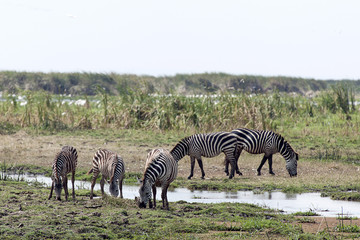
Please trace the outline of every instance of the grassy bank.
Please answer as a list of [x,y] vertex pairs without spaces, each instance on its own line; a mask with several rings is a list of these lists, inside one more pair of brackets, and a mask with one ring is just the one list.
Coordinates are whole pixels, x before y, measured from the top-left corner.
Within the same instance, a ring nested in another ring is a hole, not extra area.
[[[219,204],[194,204],[181,201],[170,204],[170,211],[141,209],[136,206],[133,200],[117,199],[106,196],[100,199],[88,200],[89,191],[77,191],[77,201],[60,202],[53,199],[47,200],[49,190],[35,184],[27,184],[23,182],[0,181],[0,222],[1,228],[0,233],[1,239],[36,239],[40,238],[63,239],[118,239],[122,238],[135,239],[254,239],[332,239],[360,237],[356,219],[342,221],[336,220],[334,225],[322,226],[317,222],[309,217],[307,213],[296,213],[302,217],[291,215],[284,215],[276,211],[249,204],[237,204],[233,203]],[[345,230],[352,228],[352,232]]]

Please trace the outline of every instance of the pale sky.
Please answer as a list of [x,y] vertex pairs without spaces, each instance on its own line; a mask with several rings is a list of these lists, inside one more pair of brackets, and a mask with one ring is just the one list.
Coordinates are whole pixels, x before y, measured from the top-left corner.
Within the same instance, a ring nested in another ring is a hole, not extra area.
[[230,74],[245,74],[271,76],[288,76],[321,79],[360,79],[360,0],[351,0],[218,0],[91,0],[0,0],[0,70],[56,72],[87,72],[143,74],[157,76],[211,72],[222,72]]

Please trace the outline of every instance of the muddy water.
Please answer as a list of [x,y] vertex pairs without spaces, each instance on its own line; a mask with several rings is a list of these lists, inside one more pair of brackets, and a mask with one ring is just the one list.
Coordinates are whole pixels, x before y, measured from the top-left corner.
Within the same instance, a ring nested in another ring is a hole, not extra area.
[[[328,197],[321,197],[319,193],[290,194],[279,192],[266,192],[258,194],[250,191],[225,192],[211,191],[191,191],[185,188],[177,188],[172,191],[168,191],[168,200],[171,202],[182,200],[189,202],[208,203],[234,202],[243,203],[249,203],[256,204],[260,206],[267,207],[274,209],[282,210],[288,213],[312,211],[326,217],[336,217],[342,214],[346,216],[360,217],[360,202],[340,201],[332,200]],[[138,196],[138,186],[133,186],[124,184],[123,191],[124,198],[132,199],[136,196]],[[49,177],[39,176],[23,175],[22,178],[27,181],[37,181],[43,183],[47,186],[51,187],[51,180]],[[90,189],[90,182],[84,181],[75,181],[75,189]],[[100,186],[97,182],[95,186],[95,190],[100,190]],[[158,189],[157,199],[160,199],[161,189]],[[109,195],[108,188],[109,184],[105,184],[105,190]],[[20,176],[14,175],[7,175],[10,177],[16,179]],[[72,189],[71,181],[69,181],[68,186]]]

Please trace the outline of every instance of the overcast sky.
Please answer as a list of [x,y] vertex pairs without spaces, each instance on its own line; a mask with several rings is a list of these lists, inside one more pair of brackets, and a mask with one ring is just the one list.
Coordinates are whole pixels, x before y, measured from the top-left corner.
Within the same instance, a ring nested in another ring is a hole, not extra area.
[[59,72],[87,72],[144,74],[157,76],[172,75],[179,73],[223,72],[231,74],[249,74],[269,76],[289,76],[320,79],[360,79],[360,0],[334,0],[218,0],[127,0],[0,0],[0,70]]

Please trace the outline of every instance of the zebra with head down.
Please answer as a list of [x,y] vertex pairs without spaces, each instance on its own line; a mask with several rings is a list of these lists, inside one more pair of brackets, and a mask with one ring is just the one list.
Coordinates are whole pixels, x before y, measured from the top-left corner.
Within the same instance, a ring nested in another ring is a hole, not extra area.
[[[149,202],[149,208],[156,208],[156,188],[157,186],[162,188],[161,196],[163,205],[163,209],[169,209],[169,205],[167,197],[167,191],[170,184],[177,176],[178,165],[171,154],[167,150],[161,149],[154,149],[148,153],[146,162],[145,166],[145,170],[141,181],[141,185],[139,190],[140,198],[135,198],[139,207],[142,208],[146,208],[146,206]],[[151,198],[151,191],[153,194],[153,205]]]
[[[289,173],[291,177],[297,176],[297,162],[299,158],[298,153],[295,152],[288,142],[284,140],[282,136],[271,131],[261,130],[252,130],[244,128],[240,128],[232,131],[233,134],[237,136],[237,150],[235,155],[236,163],[236,168],[238,171],[238,166],[237,162],[243,149],[248,152],[252,154],[260,154],[264,153],[264,156],[257,170],[259,176],[261,174],[261,170],[267,159],[268,160],[269,168],[269,173],[273,175],[275,174],[272,168],[272,155],[279,152],[284,158],[286,162],[286,168]],[[229,162],[225,158],[225,171],[228,175],[228,168]]]
[[50,194],[48,199],[51,199],[54,188],[55,188],[56,199],[61,201],[61,194],[62,188],[64,188],[65,194],[65,200],[68,200],[68,181],[67,177],[68,173],[72,172],[72,196],[75,201],[75,192],[74,188],[75,174],[77,164],[77,160],[78,156],[75,148],[71,146],[64,146],[61,151],[57,153],[53,162],[52,169],[52,184]]
[[93,197],[93,189],[95,185],[97,177],[101,172],[102,176],[100,183],[101,191],[104,196],[104,188],[105,180],[109,178],[109,185],[110,183],[109,190],[111,195],[115,197],[119,197],[119,189],[120,191],[120,197],[123,198],[122,187],[123,180],[125,173],[125,165],[123,159],[117,154],[113,152],[106,149],[99,149],[95,154],[93,158],[93,165],[92,169],[87,174],[93,173],[91,188],[90,199],[94,198]]

